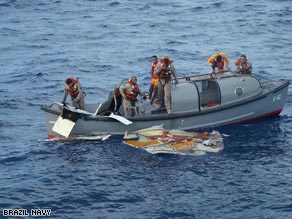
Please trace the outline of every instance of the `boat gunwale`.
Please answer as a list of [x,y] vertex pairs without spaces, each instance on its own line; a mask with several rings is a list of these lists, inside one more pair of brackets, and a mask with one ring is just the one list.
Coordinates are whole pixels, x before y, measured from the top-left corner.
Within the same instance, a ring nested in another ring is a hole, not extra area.
[[[214,113],[220,111],[225,111],[223,110],[234,108],[243,105],[251,103],[260,99],[262,99],[271,94],[271,93],[275,93],[285,88],[290,85],[290,80],[284,79],[280,79],[284,83],[267,92],[263,92],[265,88],[261,88],[263,89],[261,93],[256,97],[256,96],[251,97],[247,99],[231,103],[230,104],[220,105],[206,109],[195,112],[174,113],[172,114],[154,114],[136,117],[124,117],[134,122],[136,121],[140,121],[167,120],[185,118],[196,116],[204,115],[205,114]],[[99,115],[95,116],[86,115],[82,115],[83,116],[81,118],[85,121],[101,121],[116,122],[116,121],[110,118],[104,117]],[[60,112],[58,111],[53,110],[49,108],[46,105],[41,107],[41,111],[42,110],[46,112],[58,115],[60,115]]]

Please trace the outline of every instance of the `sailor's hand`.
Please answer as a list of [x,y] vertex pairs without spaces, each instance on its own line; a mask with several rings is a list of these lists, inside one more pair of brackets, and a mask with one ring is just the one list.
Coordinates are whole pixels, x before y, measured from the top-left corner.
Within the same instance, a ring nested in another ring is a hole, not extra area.
[[223,71],[226,72],[226,71],[230,71],[230,68],[228,67],[224,67]]

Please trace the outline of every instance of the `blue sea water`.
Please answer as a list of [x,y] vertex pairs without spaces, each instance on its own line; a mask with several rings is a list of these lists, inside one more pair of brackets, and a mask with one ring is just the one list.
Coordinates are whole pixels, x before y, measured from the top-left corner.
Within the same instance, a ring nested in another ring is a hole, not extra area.
[[52,209],[51,218],[174,218],[279,219],[292,218],[292,93],[290,87],[286,106],[280,116],[247,124],[222,127],[216,130],[231,136],[224,140],[225,148],[221,153],[197,156],[151,155],[122,144],[122,137],[115,136],[100,144],[90,143],[47,143],[37,141],[46,138],[45,120],[40,106],[61,99],[65,78],[73,76],[78,76],[87,94],[86,102],[100,102],[106,97],[108,92],[123,78],[136,74],[141,87],[147,91],[150,79],[150,57],[154,54],[159,56],[168,55],[173,57],[178,76],[201,74],[209,71],[206,60],[213,52],[220,51],[227,53],[232,63],[241,54],[246,54],[253,65],[255,76],[270,79],[291,79],[292,65],[292,0],[244,0],[239,2],[230,0],[182,0],[160,1],[115,0],[0,0],[0,149],[0,207],[2,219],[2,209]]

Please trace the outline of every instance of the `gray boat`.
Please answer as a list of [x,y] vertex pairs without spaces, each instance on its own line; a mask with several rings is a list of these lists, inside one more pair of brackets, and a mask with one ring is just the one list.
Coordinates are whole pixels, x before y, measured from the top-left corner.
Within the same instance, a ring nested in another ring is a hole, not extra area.
[[[159,110],[147,100],[140,100],[133,109],[135,116],[124,118],[121,103],[121,97],[116,93],[114,88],[109,94],[108,97],[103,103],[97,104],[86,104],[84,111],[76,110],[66,107],[69,112],[77,111],[76,123],[69,135],[84,135],[94,133],[100,133],[123,134],[127,131],[133,131],[146,128],[153,126],[162,124],[165,129],[175,129],[188,130],[220,126],[231,124],[248,122],[266,117],[277,115],[282,111],[287,99],[289,80],[268,81],[264,80],[260,80],[251,75],[243,75],[228,73],[212,75],[209,74],[179,78],[179,85],[172,84],[171,97],[172,114],[167,114],[166,110]],[[61,136],[60,134],[52,130],[54,125],[63,112],[65,108],[56,102],[50,105],[46,105],[41,108],[45,113],[48,136],[50,138]]]

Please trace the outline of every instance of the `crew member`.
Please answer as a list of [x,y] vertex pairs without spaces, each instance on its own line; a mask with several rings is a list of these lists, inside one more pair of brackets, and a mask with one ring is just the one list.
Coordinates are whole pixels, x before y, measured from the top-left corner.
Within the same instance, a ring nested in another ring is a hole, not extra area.
[[79,83],[77,78],[68,78],[67,80],[66,78],[65,85],[64,94],[62,102],[64,104],[68,95],[68,93],[71,97],[71,105],[76,108],[79,109],[84,109],[84,93],[81,87],[81,84]]
[[241,55],[239,59],[234,62],[236,63],[234,63],[236,67],[235,71],[236,73],[247,74],[251,74],[252,70],[252,66],[251,62],[248,61],[245,55]]
[[170,57],[166,56],[161,58],[154,71],[155,74],[158,75],[158,84],[159,100],[161,101],[160,106],[161,109],[162,101],[163,99],[168,114],[171,114],[171,82],[172,76],[173,76],[175,80],[175,84],[178,84],[178,80],[176,76],[176,71],[173,64],[173,60]]
[[157,65],[158,61],[158,57],[155,55],[154,54],[151,58],[152,62],[152,64],[150,72],[152,80],[150,86],[149,91],[149,95],[150,103],[152,104],[154,100],[158,93],[158,77],[155,73],[154,75],[154,71]]
[[215,73],[215,69],[217,68],[218,69],[218,73],[222,73],[226,70],[228,69],[229,65],[229,60],[226,54],[222,53],[223,52],[218,52],[209,57],[207,61],[208,65],[212,66],[212,71],[209,73]]
[[132,76],[130,80],[124,85],[120,86],[120,94],[122,95],[123,99],[123,104],[124,114],[126,117],[130,117],[135,115],[135,114],[132,109],[135,109],[135,104],[137,100],[137,96],[140,95],[144,97],[145,97],[145,94],[141,93],[140,89],[137,82],[137,78],[136,76]]

